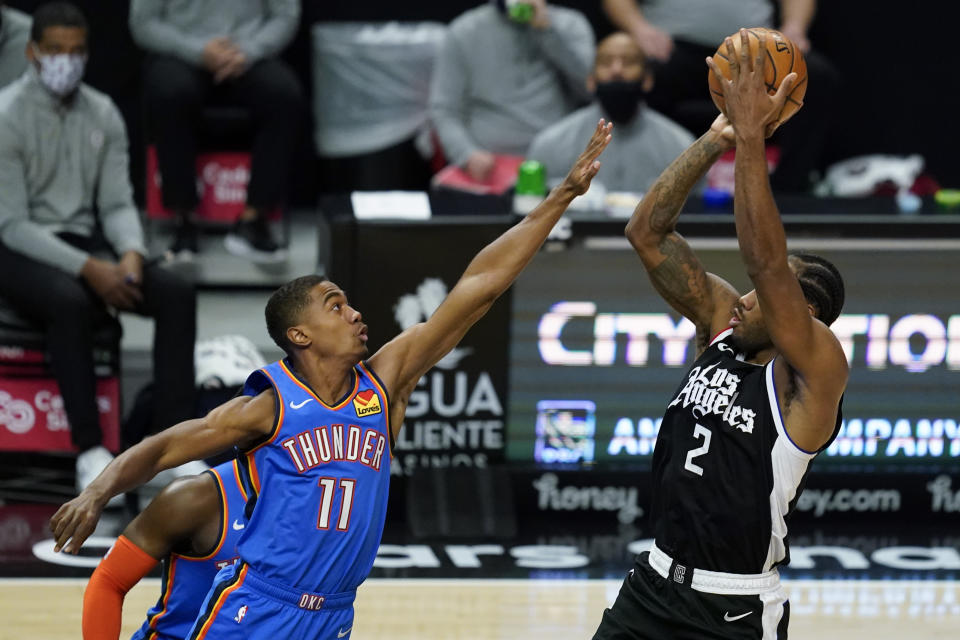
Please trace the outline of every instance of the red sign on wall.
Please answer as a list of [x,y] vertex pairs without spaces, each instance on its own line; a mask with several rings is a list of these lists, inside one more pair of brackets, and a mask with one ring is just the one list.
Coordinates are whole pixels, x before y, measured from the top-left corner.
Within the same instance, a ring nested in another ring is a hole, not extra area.
[[[210,152],[198,153],[196,161],[197,191],[199,200],[196,212],[198,218],[207,221],[233,223],[243,211],[246,201],[251,163],[250,153],[242,152]],[[174,213],[164,208],[161,195],[162,178],[159,169],[155,146],[151,145],[147,149],[147,169],[146,201],[148,217],[159,219],[174,218]]]
[[[0,450],[31,451],[74,451],[62,398],[56,383],[52,378],[0,378]],[[97,379],[97,404],[100,415],[100,424],[103,435],[103,446],[115,452],[119,450],[119,385],[116,377]]]

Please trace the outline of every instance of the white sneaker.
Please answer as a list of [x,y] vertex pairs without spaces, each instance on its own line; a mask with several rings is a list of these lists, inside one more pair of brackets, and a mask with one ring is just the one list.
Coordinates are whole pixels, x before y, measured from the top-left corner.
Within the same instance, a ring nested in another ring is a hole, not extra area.
[[[78,454],[76,461],[76,488],[78,493],[84,491],[115,457],[103,446],[97,446]],[[116,495],[108,502],[107,507],[119,507],[124,505],[123,495]]]

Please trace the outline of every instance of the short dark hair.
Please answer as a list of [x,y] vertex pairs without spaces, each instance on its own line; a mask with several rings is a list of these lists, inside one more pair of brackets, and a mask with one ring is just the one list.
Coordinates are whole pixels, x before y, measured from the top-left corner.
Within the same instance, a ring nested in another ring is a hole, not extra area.
[[844,303],[845,295],[845,289],[843,279],[839,271],[833,263],[818,255],[801,252],[789,254],[800,263],[797,274],[805,299],[814,307],[817,318],[829,326],[839,317]]
[[265,316],[268,332],[275,343],[289,355],[292,355],[293,346],[286,337],[287,329],[298,323],[300,315],[310,302],[310,291],[318,284],[328,279],[319,275],[307,275],[295,279],[283,285],[270,296],[265,308]]
[[45,29],[49,27],[76,27],[89,30],[87,21],[83,13],[74,4],[67,2],[51,2],[40,5],[33,13],[30,36],[32,41],[38,43],[42,41]]

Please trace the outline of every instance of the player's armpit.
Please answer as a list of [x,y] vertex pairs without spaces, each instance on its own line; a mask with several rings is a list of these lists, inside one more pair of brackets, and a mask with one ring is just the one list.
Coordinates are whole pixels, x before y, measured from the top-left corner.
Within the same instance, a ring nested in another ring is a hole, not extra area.
[[158,560],[148,554],[121,535],[93,573],[84,592],[82,623],[83,640],[119,639],[122,616],[122,605],[126,593],[156,565]]

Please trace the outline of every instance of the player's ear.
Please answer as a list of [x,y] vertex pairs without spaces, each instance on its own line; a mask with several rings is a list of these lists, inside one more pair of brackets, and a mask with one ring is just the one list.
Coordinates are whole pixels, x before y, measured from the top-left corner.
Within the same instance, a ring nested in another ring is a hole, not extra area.
[[812,304],[808,303],[807,307],[809,312],[811,316],[815,318],[817,317],[817,313],[815,308]]
[[300,326],[294,326],[287,329],[286,336],[290,343],[298,347],[304,348],[309,347],[312,342],[312,340],[308,334],[304,332]]

